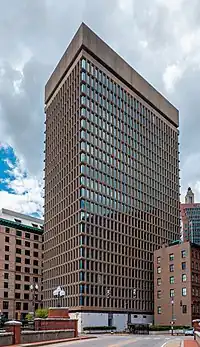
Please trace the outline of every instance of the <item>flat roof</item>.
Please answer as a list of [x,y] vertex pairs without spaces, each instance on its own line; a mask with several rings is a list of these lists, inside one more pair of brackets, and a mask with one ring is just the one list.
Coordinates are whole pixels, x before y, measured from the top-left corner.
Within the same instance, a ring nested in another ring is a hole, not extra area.
[[[7,215],[21,219],[24,219],[32,222],[35,223],[43,225],[44,223],[45,222],[41,219],[31,216],[16,212],[17,211],[13,211],[8,209],[2,208],[1,210],[2,214],[2,218],[4,214]],[[0,216],[1,218],[1,214]]]
[[65,52],[49,79],[45,87],[45,102],[46,104],[49,100],[76,58],[81,51],[85,51],[90,54],[124,83],[141,97],[172,123],[175,127],[179,127],[179,113],[177,109],[162,95],[138,73],[123,59],[110,47],[87,26],[86,24],[82,23],[69,45]]

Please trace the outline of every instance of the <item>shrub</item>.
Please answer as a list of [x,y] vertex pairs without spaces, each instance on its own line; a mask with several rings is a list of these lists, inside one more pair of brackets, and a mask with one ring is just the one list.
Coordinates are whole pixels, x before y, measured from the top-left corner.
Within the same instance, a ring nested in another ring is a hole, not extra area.
[[[169,326],[150,326],[149,329],[151,331],[166,331],[171,330],[171,325]],[[188,326],[173,326],[173,329],[176,330],[181,330],[189,328]]]
[[48,309],[42,308],[40,308],[36,310],[35,316],[38,318],[47,318],[48,316]]
[[28,313],[25,318],[25,321],[26,319],[29,323],[29,321],[33,321],[33,314],[29,313]]
[[89,327],[85,327],[84,326],[83,331],[106,331],[111,330],[109,331],[116,330],[116,327],[114,326],[87,326]]

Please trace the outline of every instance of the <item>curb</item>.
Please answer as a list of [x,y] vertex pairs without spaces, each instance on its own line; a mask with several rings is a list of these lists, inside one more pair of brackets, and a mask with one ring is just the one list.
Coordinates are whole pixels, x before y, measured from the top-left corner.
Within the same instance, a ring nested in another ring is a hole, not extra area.
[[[64,343],[75,341],[83,340],[87,340],[96,338],[96,336],[92,336],[88,337],[82,336],[84,337],[68,338],[69,339],[52,340],[39,342],[35,342],[26,344],[12,345],[9,347],[37,347],[50,345],[55,344],[62,343],[66,342]],[[6,346],[1,346],[4,347],[8,347]]]

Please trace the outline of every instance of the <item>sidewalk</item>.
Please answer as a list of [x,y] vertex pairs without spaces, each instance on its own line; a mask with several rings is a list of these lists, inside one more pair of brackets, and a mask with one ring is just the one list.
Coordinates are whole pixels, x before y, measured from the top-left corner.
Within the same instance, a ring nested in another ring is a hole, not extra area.
[[198,345],[196,341],[194,340],[184,340],[183,347],[198,347]]
[[[53,340],[37,342],[23,344],[17,345],[12,345],[9,347],[35,347],[44,346],[52,344],[62,343],[80,340],[84,340],[96,338],[96,336],[80,336],[80,337],[64,339],[57,340]],[[1,346],[4,347],[8,347],[6,346]]]

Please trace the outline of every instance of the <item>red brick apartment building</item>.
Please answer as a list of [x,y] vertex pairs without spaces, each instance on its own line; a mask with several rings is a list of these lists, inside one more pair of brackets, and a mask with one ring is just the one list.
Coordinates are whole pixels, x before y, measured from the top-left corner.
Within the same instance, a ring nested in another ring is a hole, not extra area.
[[39,219],[28,216],[5,209],[0,210],[0,313],[10,319],[23,319],[28,312],[32,312],[40,306],[42,301],[41,288],[42,290],[42,248],[43,226],[43,221]]
[[159,325],[170,325],[173,320],[175,325],[191,325],[193,319],[200,318],[200,246],[189,242],[177,241],[168,246],[164,246],[154,252],[154,324]]

